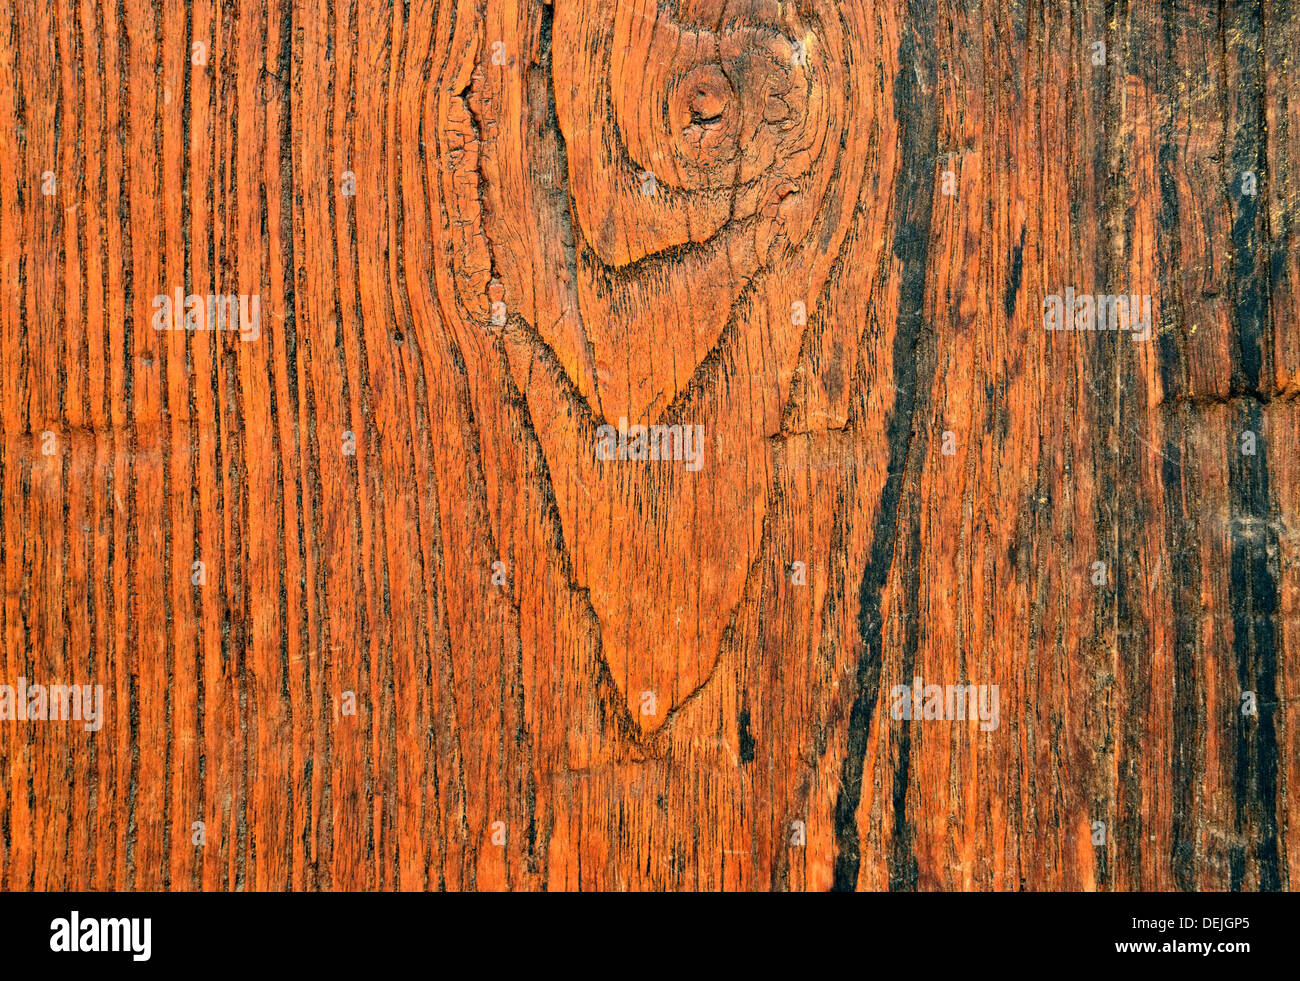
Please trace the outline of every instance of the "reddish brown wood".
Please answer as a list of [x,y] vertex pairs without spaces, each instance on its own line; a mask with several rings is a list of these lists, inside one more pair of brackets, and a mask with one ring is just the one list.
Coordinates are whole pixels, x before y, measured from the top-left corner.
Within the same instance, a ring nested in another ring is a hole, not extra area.
[[[0,9],[0,526],[2,683],[103,685],[104,727],[0,719],[0,889],[1287,889],[1297,860],[1300,429],[1298,16],[1287,2],[987,4],[966,0],[418,0],[408,5],[52,2]],[[1065,291],[1152,296],[1153,338],[1044,330],[1043,300]],[[258,294],[261,334],[154,330],[155,295]],[[893,719],[894,687],[922,683],[999,686],[999,722]],[[598,460],[601,425],[703,426],[701,464]]]

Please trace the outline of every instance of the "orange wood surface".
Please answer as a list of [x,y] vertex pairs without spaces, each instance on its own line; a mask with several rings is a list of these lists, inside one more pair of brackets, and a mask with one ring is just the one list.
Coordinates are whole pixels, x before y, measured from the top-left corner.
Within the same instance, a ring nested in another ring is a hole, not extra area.
[[[0,890],[1289,889],[1300,868],[1300,12],[1287,0],[1004,0],[432,0],[338,3],[23,0],[0,7],[0,685],[102,685],[103,725],[0,717]],[[1152,336],[1044,329],[1044,302],[1065,293],[1151,296]],[[921,684],[998,686],[998,721],[895,718],[895,687]],[[259,331],[159,329],[157,296],[258,296]],[[701,434],[693,462],[599,458],[619,422]]]

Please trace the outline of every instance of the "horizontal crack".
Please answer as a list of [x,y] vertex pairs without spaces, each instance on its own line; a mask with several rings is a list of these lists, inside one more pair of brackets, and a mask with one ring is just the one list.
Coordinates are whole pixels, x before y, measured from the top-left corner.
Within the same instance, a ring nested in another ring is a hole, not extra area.
[[1203,393],[1191,395],[1177,395],[1161,400],[1160,405],[1220,406],[1243,402],[1251,402],[1262,405],[1277,403],[1290,403],[1300,400],[1300,387],[1274,393],[1260,392],[1252,390],[1232,392],[1224,394],[1210,393]]

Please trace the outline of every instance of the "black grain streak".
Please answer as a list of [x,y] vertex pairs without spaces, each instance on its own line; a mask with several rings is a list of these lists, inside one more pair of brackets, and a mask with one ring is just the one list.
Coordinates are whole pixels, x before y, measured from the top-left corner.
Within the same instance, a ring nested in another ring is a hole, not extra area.
[[[868,561],[859,588],[859,634],[863,647],[856,671],[857,693],[849,714],[848,743],[835,810],[836,853],[832,888],[837,892],[855,889],[860,867],[860,840],[856,814],[861,796],[866,747],[878,699],[884,652],[882,594],[893,566],[904,475],[913,464],[912,449],[918,380],[917,350],[923,327],[923,305],[927,286],[932,197],[920,162],[937,152],[938,117],[931,98],[934,82],[932,57],[923,39],[936,14],[932,0],[910,0],[908,28],[900,42],[898,75],[893,96],[901,132],[900,193],[901,210],[894,232],[893,251],[901,266],[900,300],[894,346],[896,401],[887,421],[888,475],[883,488]],[[910,760],[910,741],[904,728],[895,780],[895,841],[890,863],[890,887],[907,888],[916,882],[915,859],[911,855],[904,807]],[[918,582],[914,569],[903,582],[903,602],[914,612]],[[917,529],[910,534],[915,547]]]

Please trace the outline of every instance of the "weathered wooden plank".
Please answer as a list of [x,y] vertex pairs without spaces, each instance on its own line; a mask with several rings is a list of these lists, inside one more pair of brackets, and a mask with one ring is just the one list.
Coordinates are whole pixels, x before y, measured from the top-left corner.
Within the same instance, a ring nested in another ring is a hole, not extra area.
[[[1300,473],[1298,17],[1283,0],[978,4],[967,0],[422,0],[406,5],[55,2],[0,10],[0,566],[0,685],[103,685],[102,726],[0,717],[0,887],[7,889],[1288,889],[1295,876]],[[1051,296],[1150,297],[1150,333],[1044,329]],[[258,297],[257,331],[183,329],[191,295]],[[919,685],[975,685],[972,719],[897,717]],[[180,290],[174,330],[160,330],[158,298]]]

